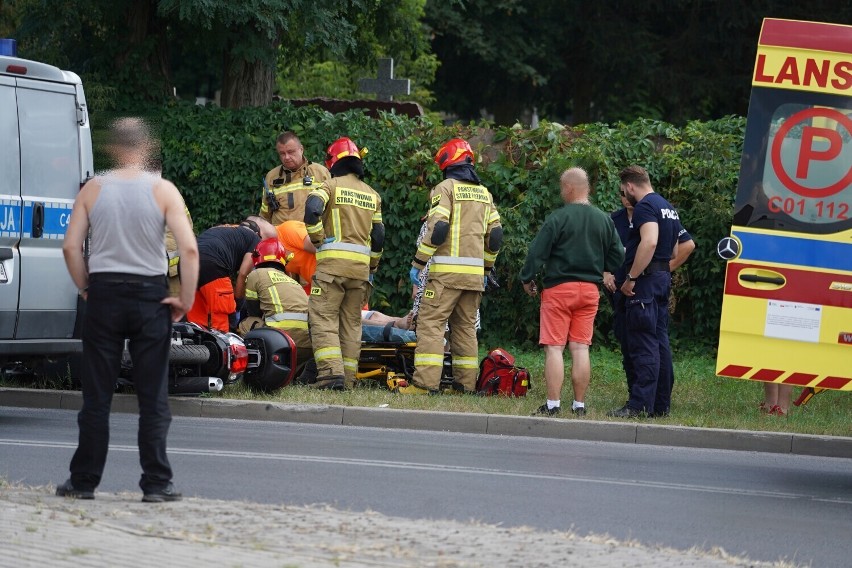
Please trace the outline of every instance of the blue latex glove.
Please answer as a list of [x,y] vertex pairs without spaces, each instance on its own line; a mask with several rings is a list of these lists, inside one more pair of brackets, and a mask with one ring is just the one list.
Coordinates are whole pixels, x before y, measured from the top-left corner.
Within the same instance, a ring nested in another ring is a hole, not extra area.
[[335,237],[328,237],[322,242],[325,244],[330,243],[335,241]]
[[409,273],[410,279],[413,285],[418,286],[420,285],[420,279],[421,269],[416,268],[412,267]]
[[374,273],[370,273],[368,277],[368,280],[370,284],[373,284],[374,280]]
[[484,276],[484,288],[488,289],[488,276]]

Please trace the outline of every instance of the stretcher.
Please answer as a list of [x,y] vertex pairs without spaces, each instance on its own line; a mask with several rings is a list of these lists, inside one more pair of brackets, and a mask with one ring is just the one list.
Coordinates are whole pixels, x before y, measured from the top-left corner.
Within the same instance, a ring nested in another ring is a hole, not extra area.
[[[399,343],[391,342],[363,342],[359,359],[358,369],[356,373],[356,380],[365,382],[376,382],[395,393],[404,394],[419,393],[423,391],[414,387],[412,381],[414,370],[414,356],[416,343],[412,342]],[[452,365],[450,355],[445,353],[440,383],[440,390],[455,390],[455,381],[452,374]]]
[[[422,389],[413,387],[414,361],[416,342],[408,340],[414,338],[413,333],[395,328],[373,326],[363,337],[356,378],[360,384],[376,383],[393,392],[403,394],[423,393]],[[243,378],[248,385],[269,392],[285,387],[293,382],[299,364],[297,360],[295,344],[286,332],[276,328],[262,327],[250,331],[244,338],[248,361]],[[445,354],[439,389],[444,390],[455,390],[450,354]]]

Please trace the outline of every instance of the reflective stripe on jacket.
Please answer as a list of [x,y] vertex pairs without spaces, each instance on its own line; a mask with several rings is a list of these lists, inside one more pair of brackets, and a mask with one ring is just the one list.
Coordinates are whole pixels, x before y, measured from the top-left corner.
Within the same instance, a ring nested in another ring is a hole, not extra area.
[[381,198],[377,192],[353,174],[328,179],[318,188],[312,191],[310,195],[319,197],[324,204],[322,217],[316,224],[307,226],[308,234],[312,242],[317,248],[317,266],[316,271],[335,276],[367,280],[371,270],[376,270],[382,251],[371,251],[371,235],[374,225],[382,224],[381,205]]
[[[320,164],[307,162],[296,171],[289,171],[280,166],[272,169],[265,175],[265,184],[262,189],[261,204],[259,216],[270,221],[275,226],[289,220],[303,221],[306,200],[309,193],[330,177],[328,170]],[[268,195],[270,191],[279,205],[278,210],[271,211]]]
[[260,316],[267,322],[272,321],[292,323],[294,328],[307,329],[308,298],[300,284],[276,268],[262,267],[253,270],[246,279],[246,300],[259,302]]
[[[490,232],[500,225],[500,218],[488,188],[481,185],[452,179],[447,179],[433,188],[430,197],[430,208],[427,219],[427,231],[415,255],[414,267],[421,268],[431,259],[429,267],[429,280],[437,281],[451,288],[477,290],[483,290],[483,276],[491,270],[499,251],[489,249]],[[435,244],[432,239],[437,223],[447,223],[449,227],[443,242]]]

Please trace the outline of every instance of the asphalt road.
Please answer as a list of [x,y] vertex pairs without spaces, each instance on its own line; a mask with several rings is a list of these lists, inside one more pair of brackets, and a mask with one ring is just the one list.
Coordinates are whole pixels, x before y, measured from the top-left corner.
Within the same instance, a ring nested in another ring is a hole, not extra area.
[[[845,459],[578,441],[201,418],[175,418],[168,442],[177,485],[186,495],[292,505],[326,503],[340,509],[373,510],[388,515],[415,518],[470,520],[598,534],[681,549],[721,547],[729,553],[766,561],[784,560],[811,566],[846,566],[852,547],[852,461]],[[62,482],[67,476],[67,465],[76,444],[76,413],[71,411],[4,408],[0,408],[0,477],[34,486]],[[114,414],[112,420],[111,452],[100,491],[135,491],[139,472],[134,415]]]

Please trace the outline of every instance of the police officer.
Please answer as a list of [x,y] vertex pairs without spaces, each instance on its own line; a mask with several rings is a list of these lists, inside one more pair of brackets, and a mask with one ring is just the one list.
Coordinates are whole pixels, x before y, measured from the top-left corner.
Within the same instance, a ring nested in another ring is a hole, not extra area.
[[[624,297],[619,289],[624,282],[627,268],[621,267],[615,274],[604,273],[604,286],[613,307],[613,331],[622,349],[622,362],[627,381],[628,397],[635,376],[630,360],[627,356],[628,348],[626,343],[625,324]],[[614,223],[622,244],[626,247],[632,227],[633,207],[621,189],[620,196],[623,207],[610,215]],[[695,243],[692,237],[678,220],[677,225],[678,229],[677,238],[678,244],[676,256],[668,262],[671,273],[685,263],[696,247]],[[671,401],[666,399],[660,407],[668,409]],[[673,369],[671,373],[673,378]]]
[[303,221],[305,203],[309,192],[318,187],[320,183],[330,178],[328,170],[320,164],[312,163],[304,158],[304,149],[298,137],[291,131],[285,131],[276,138],[276,150],[282,165],[272,169],[265,176],[261,205],[259,216],[276,225],[288,220]]
[[624,264],[625,280],[619,291],[624,295],[625,339],[627,350],[625,354],[634,373],[629,399],[621,408],[610,411],[608,416],[630,418],[643,415],[658,416],[667,414],[673,378],[668,332],[668,306],[671,287],[670,260],[677,257],[679,217],[675,208],[653,190],[647,173],[641,166],[630,166],[620,172],[620,188],[633,208],[632,227],[626,247]]
[[239,322],[239,333],[243,336],[253,329],[260,326],[272,327],[284,330],[292,338],[297,350],[297,373],[313,356],[310,335],[308,329],[308,298],[300,284],[285,274],[286,266],[292,254],[280,244],[277,238],[270,238],[259,242],[252,254],[254,270],[247,275],[245,286],[245,305],[247,317]]
[[311,241],[317,249],[317,262],[309,300],[309,321],[318,377],[314,387],[337,390],[354,387],[361,342],[361,307],[383,251],[384,233],[381,212],[381,198],[375,190],[362,181],[364,174],[362,153],[349,138],[342,137],[328,147],[326,163],[332,177],[310,193],[306,203],[304,220]]
[[502,242],[502,229],[499,215],[487,188],[482,185],[473,166],[474,153],[467,141],[456,138],[447,142],[438,151],[434,159],[445,179],[431,190],[426,232],[412,262],[410,277],[413,284],[417,285],[421,270],[431,261],[417,320],[417,346],[415,352],[414,386],[425,392],[438,393],[444,358],[444,336],[447,323],[450,327],[450,341],[454,379],[465,392],[474,392],[479,364],[475,321],[486,279],[492,268]]

